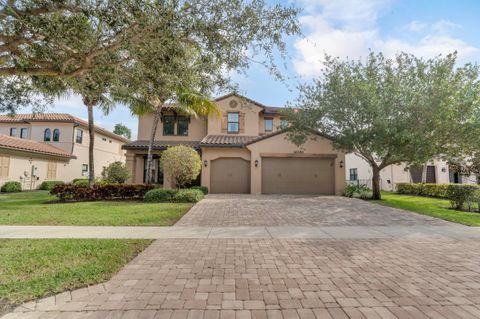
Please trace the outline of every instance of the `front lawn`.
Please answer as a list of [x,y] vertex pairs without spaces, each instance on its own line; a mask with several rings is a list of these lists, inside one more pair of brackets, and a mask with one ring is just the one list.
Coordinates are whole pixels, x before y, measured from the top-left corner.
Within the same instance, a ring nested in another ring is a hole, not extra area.
[[459,211],[450,209],[450,202],[445,199],[405,195],[386,192],[382,192],[382,199],[378,201],[371,201],[383,205],[406,210],[433,217],[470,226],[480,226],[480,213]]
[[0,194],[0,225],[68,225],[97,226],[169,226],[173,224],[185,214],[193,204],[187,203],[147,203],[135,201],[107,201],[64,203],[50,203],[57,198],[44,191],[27,192],[6,194]]
[[0,246],[0,314],[15,304],[57,293],[106,281],[124,265],[140,252],[148,246],[151,241],[147,240],[119,240],[75,239],[41,239],[37,240],[17,239],[1,239]]

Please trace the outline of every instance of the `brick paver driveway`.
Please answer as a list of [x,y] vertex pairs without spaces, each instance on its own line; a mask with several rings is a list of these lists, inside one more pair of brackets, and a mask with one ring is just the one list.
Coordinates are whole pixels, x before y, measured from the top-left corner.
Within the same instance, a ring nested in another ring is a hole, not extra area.
[[[107,283],[62,294],[26,304],[5,318],[166,318],[171,319],[246,318],[279,319],[378,318],[480,318],[480,240],[434,237],[410,239],[348,239],[344,240],[318,239],[164,239],[156,241]],[[235,202],[231,196],[209,196],[182,219],[181,224],[198,223],[216,223],[208,206],[219,214],[219,225],[230,225],[227,218],[232,218],[240,225],[283,225],[289,221],[297,225],[362,225],[367,222],[359,216],[376,225],[435,225],[443,222],[402,211],[391,210],[368,203],[340,198],[309,198],[291,197],[284,200],[278,196],[264,197],[247,196]],[[246,207],[246,217],[241,216],[242,210],[238,207]],[[339,216],[330,212],[327,206],[337,211]],[[296,221],[289,216],[289,212],[301,221]],[[316,205],[325,206],[319,211]],[[253,207],[259,208],[257,216]],[[240,203],[245,198],[249,203]]]
[[442,225],[449,224],[441,220],[379,205],[360,200],[336,196],[304,196],[282,195],[223,195],[210,195],[192,208],[175,226],[213,226],[217,227],[240,226],[381,226]]

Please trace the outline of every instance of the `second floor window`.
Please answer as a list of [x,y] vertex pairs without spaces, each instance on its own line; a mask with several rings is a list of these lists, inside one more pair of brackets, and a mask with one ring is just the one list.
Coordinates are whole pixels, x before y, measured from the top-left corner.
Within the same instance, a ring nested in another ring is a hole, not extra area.
[[20,138],[25,139],[29,138],[28,137],[28,128],[21,128],[20,133]]
[[230,133],[238,133],[239,131],[239,113],[235,112],[229,112],[227,115],[227,132]]
[[355,181],[358,180],[358,175],[357,168],[351,168],[349,171],[350,175],[350,179],[351,181]]
[[76,129],[76,140],[75,138],[76,143],[81,144],[82,144],[83,138],[83,130],[79,129]]
[[44,135],[44,141],[49,142],[51,141],[51,131],[48,127],[46,130],[45,128]]
[[271,118],[265,118],[264,120],[265,132],[272,132],[273,130],[273,119]]
[[53,141],[58,142],[60,139],[60,130],[58,129],[54,129],[53,132]]
[[189,122],[187,117],[180,117],[178,118],[177,127],[177,135],[186,136],[188,135],[188,128]]
[[174,135],[174,131],[175,117],[173,116],[164,116],[163,119],[163,135]]
[[10,136],[11,136],[15,137],[17,133],[17,129],[15,128],[10,128]]

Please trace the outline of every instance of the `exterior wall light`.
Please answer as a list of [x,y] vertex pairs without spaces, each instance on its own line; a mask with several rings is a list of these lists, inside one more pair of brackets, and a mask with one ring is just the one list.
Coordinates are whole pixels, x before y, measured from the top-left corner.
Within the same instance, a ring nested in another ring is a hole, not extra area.
[[255,167],[258,167],[259,162],[258,159],[256,160],[255,160],[254,164],[255,162]]
[[340,168],[343,168],[344,167],[344,163],[342,159],[339,163]]
[[444,173],[446,172],[446,168],[444,167],[440,170]]
[[205,168],[206,166],[207,168],[208,163],[207,159],[206,161],[205,159],[203,163]]

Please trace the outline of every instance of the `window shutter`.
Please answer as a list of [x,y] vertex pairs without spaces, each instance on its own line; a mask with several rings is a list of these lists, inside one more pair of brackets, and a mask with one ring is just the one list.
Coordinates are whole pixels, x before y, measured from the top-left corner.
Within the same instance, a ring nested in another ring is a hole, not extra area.
[[1,156],[0,159],[0,176],[4,177],[8,177],[9,173],[9,167],[10,157],[6,156]]
[[223,133],[227,133],[228,131],[227,132],[228,120],[228,116],[229,115],[226,114],[222,115],[221,132]]
[[244,133],[245,131],[245,113],[239,113],[239,133]]
[[47,173],[47,179],[51,180],[56,178],[56,170],[57,166],[56,162],[48,162]]

